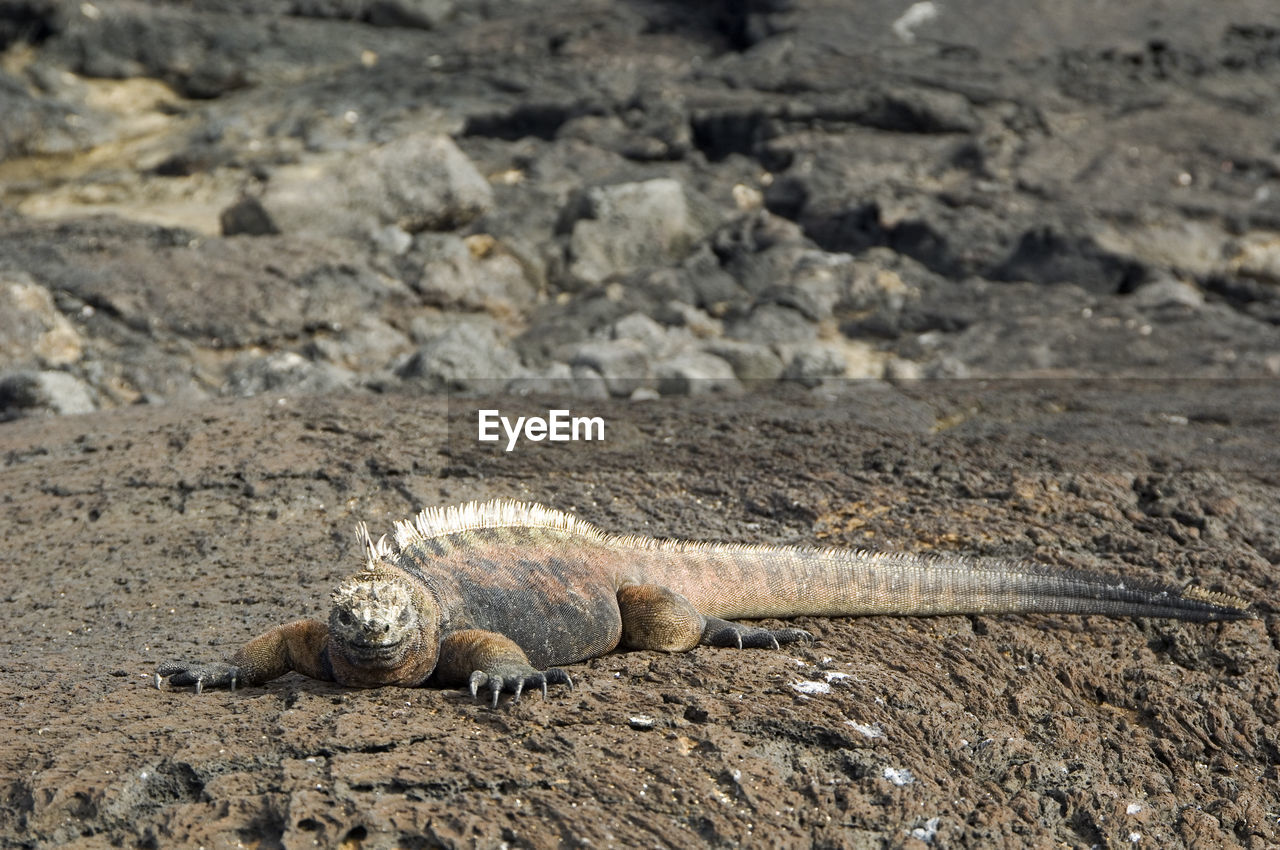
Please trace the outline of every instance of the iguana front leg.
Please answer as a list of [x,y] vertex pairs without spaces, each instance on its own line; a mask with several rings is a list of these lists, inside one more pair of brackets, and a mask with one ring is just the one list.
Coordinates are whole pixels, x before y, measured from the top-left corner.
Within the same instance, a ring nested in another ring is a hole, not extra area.
[[783,644],[813,639],[809,633],[798,629],[771,630],[739,624],[700,614],[686,597],[660,585],[630,585],[619,590],[618,599],[622,620],[622,644],[632,649],[649,649],[673,652],[687,651],[697,645],[745,648],[778,648]]
[[546,697],[548,684],[564,683],[572,690],[572,681],[566,672],[557,668],[539,671],[532,667],[524,651],[513,641],[504,635],[491,631],[472,629],[452,633],[441,641],[434,677],[443,684],[468,684],[471,695],[476,696],[480,687],[487,686],[492,698],[491,706],[496,707],[503,691],[513,693],[516,702],[526,687],[539,687]]
[[314,679],[333,680],[332,670],[325,660],[325,650],[328,640],[328,626],[321,621],[308,619],[277,626],[245,643],[227,662],[195,663],[172,662],[160,665],[155,672],[157,688],[166,678],[172,686],[194,686],[198,694],[205,687],[229,687],[233,689],[238,685],[258,685],[295,670]]

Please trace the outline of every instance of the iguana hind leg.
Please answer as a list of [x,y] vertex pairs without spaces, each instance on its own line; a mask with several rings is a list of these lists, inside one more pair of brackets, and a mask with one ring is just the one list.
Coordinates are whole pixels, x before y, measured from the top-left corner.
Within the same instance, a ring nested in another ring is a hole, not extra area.
[[698,645],[745,648],[777,648],[781,645],[812,639],[808,632],[797,629],[771,630],[739,624],[700,614],[688,599],[666,587],[657,585],[630,585],[618,592],[618,599],[623,625],[622,644],[629,648],[676,652],[689,650]]
[[515,702],[526,688],[540,688],[545,698],[548,684],[565,684],[572,690],[572,680],[566,672],[557,668],[539,671],[532,667],[526,654],[514,641],[504,635],[491,631],[472,629],[452,633],[441,641],[438,660],[434,675],[437,680],[446,684],[467,683],[472,697],[476,696],[481,687],[486,687],[491,695],[491,705],[496,708],[501,692],[513,693]]
[[705,619],[685,597],[663,586],[655,585],[630,585],[621,589],[617,595],[622,622],[621,644],[627,648],[679,652],[686,651],[697,645],[704,629]]

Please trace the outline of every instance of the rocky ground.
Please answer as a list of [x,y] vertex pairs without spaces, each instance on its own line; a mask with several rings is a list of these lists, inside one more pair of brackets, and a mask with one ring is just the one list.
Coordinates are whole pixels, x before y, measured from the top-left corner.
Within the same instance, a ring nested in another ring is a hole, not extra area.
[[86,411],[135,403],[356,388],[473,389],[476,380],[568,380],[580,396],[683,393],[774,379],[968,377],[1036,374],[1280,376],[1280,140],[1280,22],[1270,1],[1066,7],[1051,2],[907,3],[772,2],[701,4],[696,13],[670,2],[454,3],[444,0],[308,3],[28,2],[10,2],[0,30],[0,157],[0,415]]
[[[1279,843],[1276,581],[1280,453],[1280,18],[1271,2],[752,2],[353,0],[172,2],[0,0],[0,600],[8,625],[0,681],[10,733],[0,745],[0,844],[547,846],[566,844],[905,846],[1246,846]],[[581,689],[490,711],[450,692],[349,692],[296,678],[230,695],[148,691],[146,672],[168,656],[219,655],[279,619],[321,612],[328,587],[353,561],[352,523],[386,525],[423,505],[497,496],[534,498],[620,531],[719,539],[826,543],[1005,554],[1222,588],[1254,599],[1263,619],[1212,627],[1043,617],[803,622],[821,641],[793,652],[611,655],[573,670]],[[569,405],[609,422],[606,444],[504,452],[471,440],[477,395],[505,407]]]
[[[1280,630],[1274,612],[1280,544],[1280,451],[1274,437],[1280,403],[1271,385],[1018,383],[850,387],[844,396],[656,401],[599,409],[620,435],[598,454],[552,444],[504,455],[449,450],[443,405],[409,397],[334,396],[206,402],[9,423],[0,433],[5,466],[0,510],[6,631],[0,681],[6,743],[0,746],[0,842],[11,845],[271,847],[725,846],[926,847],[1271,847],[1280,841]],[[798,620],[818,642],[777,652],[699,649],[687,654],[620,653],[571,667],[577,687],[490,708],[457,691],[351,691],[292,675],[263,687],[200,694],[153,688],[151,670],[168,658],[219,658],[271,624],[324,613],[328,590],[357,563],[356,520],[384,529],[419,506],[495,496],[529,498],[576,512],[609,529],[658,535],[1013,555],[1231,591],[1255,600],[1262,619],[1215,625],[1052,616]]]

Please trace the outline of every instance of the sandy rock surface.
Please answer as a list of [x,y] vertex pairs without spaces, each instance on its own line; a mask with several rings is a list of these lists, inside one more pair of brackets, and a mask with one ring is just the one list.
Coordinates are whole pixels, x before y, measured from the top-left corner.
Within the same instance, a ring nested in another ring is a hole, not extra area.
[[[1280,549],[1280,22],[1272,0],[1099,3],[798,0],[685,4],[648,0],[209,0],[0,0],[0,612],[0,846],[411,847],[708,846],[883,847],[1270,847],[1280,845],[1280,636],[1274,614]],[[490,709],[455,691],[350,691],[294,676],[230,694],[155,690],[150,671],[169,658],[217,659],[274,623],[324,613],[330,587],[356,563],[355,522],[382,529],[422,507],[490,497],[535,499],[615,531],[701,539],[816,544],[1012,556],[1232,592],[1253,600],[1260,619],[1218,625],[1060,617],[800,619],[818,643],[777,652],[618,653],[572,667],[577,686]],[[479,405],[531,413],[564,406],[608,421],[604,445],[482,445],[474,439]]]
[[[405,397],[262,398],[13,423],[0,430],[3,599],[8,623],[0,681],[9,744],[0,750],[6,844],[189,845],[527,846],[655,844],[885,846],[1272,846],[1276,841],[1277,632],[1272,612],[1280,538],[1276,395],[1267,388],[1055,383],[853,386],[844,397],[818,401],[807,393],[739,401],[675,400],[597,408],[619,436],[594,453],[561,445],[497,454],[447,434],[443,404]],[[1215,625],[1044,616],[798,620],[818,642],[777,652],[699,649],[687,654],[619,653],[571,667],[577,686],[490,709],[459,691],[349,690],[291,675],[263,687],[199,694],[153,688],[150,670],[168,658],[219,658],[267,626],[325,612],[329,590],[359,559],[351,528],[361,518],[382,529],[419,506],[498,496],[535,499],[580,514],[606,528],[657,535],[1018,555],[1074,567],[1200,583],[1253,598],[1263,619]]]

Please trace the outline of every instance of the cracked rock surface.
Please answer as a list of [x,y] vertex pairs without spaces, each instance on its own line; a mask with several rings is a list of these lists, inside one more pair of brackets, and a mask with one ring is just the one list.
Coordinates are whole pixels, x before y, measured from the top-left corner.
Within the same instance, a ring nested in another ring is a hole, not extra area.
[[[372,408],[361,395],[215,401],[16,422],[0,428],[0,590],[7,626],[0,648],[5,744],[0,747],[0,842],[10,846],[333,846],[555,847],[563,843],[739,846],[757,842],[846,846],[1075,847],[1128,845],[1266,847],[1278,842],[1274,773],[1280,657],[1274,610],[1280,549],[1280,454],[1274,437],[1280,402],[1264,386],[1062,381],[855,385],[825,401],[798,386],[782,397],[596,402],[619,436],[598,453],[452,450],[444,403],[392,395]],[[1201,584],[1254,599],[1262,619],[1212,625],[1083,617],[797,618],[818,641],[777,651],[700,648],[686,654],[619,653],[568,667],[577,687],[490,708],[459,690],[347,690],[292,674],[261,687],[226,691],[155,690],[150,671],[170,658],[219,659],[264,628],[302,616],[325,616],[329,591],[359,560],[353,524],[366,519],[376,532],[419,507],[487,497],[524,497],[576,512],[608,530],[708,539],[954,551],[1035,558],[1064,566]]]

